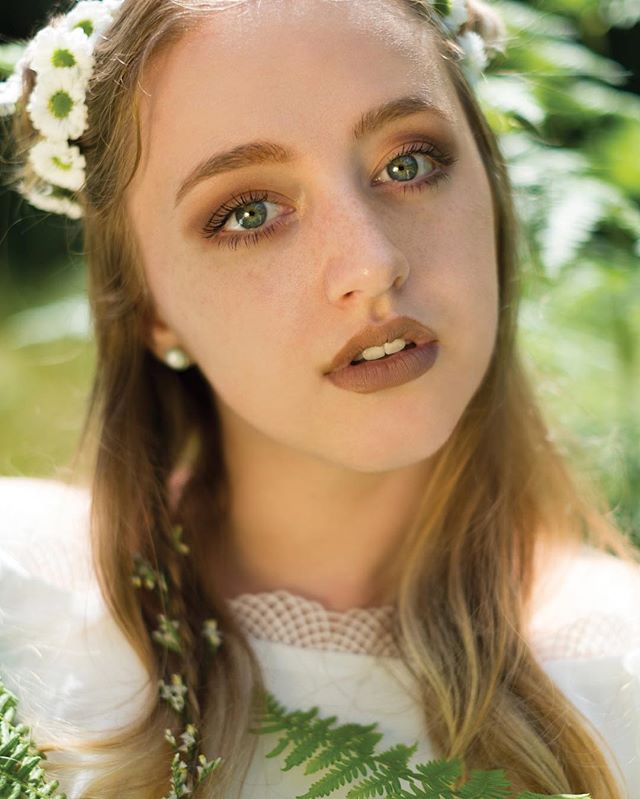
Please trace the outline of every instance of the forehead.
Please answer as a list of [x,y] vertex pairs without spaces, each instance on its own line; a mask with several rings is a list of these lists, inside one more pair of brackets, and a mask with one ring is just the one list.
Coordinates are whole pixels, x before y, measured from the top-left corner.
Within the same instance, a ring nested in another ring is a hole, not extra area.
[[175,180],[176,186],[180,176],[172,173],[171,164],[183,163],[188,152],[193,162],[217,149],[259,139],[276,141],[295,150],[328,144],[328,131],[347,135],[360,112],[397,96],[419,93],[454,116],[455,102],[437,53],[430,27],[416,17],[401,0],[252,0],[214,11],[148,64],[141,81],[140,120],[143,149],[138,182],[151,164],[153,173],[144,182]]

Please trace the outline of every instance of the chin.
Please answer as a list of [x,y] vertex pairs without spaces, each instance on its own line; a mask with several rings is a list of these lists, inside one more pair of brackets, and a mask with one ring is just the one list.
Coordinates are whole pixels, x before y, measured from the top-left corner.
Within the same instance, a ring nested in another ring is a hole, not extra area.
[[382,473],[412,466],[434,456],[448,440],[455,427],[455,421],[443,427],[437,427],[432,423],[423,423],[418,430],[409,423],[404,423],[372,435],[365,440],[356,434],[349,440],[344,438],[337,442],[333,457],[329,456],[332,461],[342,464],[345,468],[362,473]]

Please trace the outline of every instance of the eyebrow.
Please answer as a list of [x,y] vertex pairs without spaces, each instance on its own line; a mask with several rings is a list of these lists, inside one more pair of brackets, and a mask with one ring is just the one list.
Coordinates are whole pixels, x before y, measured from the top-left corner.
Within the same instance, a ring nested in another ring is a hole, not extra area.
[[[255,141],[250,143],[239,145],[230,150],[212,155],[197,165],[181,184],[176,194],[174,208],[178,205],[187,193],[202,181],[221,174],[247,167],[267,163],[278,164],[289,163],[295,159],[294,151],[272,142]],[[430,112],[453,125],[453,120],[451,114],[420,95],[409,95],[388,101],[362,114],[352,131],[352,138],[356,142],[374,133],[391,122],[419,113]]]

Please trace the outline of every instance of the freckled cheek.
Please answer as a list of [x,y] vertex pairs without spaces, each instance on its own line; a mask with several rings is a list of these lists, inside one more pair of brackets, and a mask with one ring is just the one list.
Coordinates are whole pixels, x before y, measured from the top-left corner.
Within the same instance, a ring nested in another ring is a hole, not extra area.
[[450,226],[447,231],[451,246],[455,248],[471,279],[480,282],[495,279],[496,263],[495,236],[495,222],[489,185],[483,173],[473,172],[465,183],[466,191],[461,188],[451,197],[451,206],[447,217],[450,221]]
[[412,236],[410,262],[412,267],[410,280],[414,281],[414,293],[422,298],[424,312],[430,314],[434,326],[440,325],[444,337],[460,352],[476,353],[482,341],[488,346],[493,338],[497,322],[498,287],[497,266],[493,215],[490,196],[477,189],[453,192],[438,206],[436,214],[423,217],[417,224],[418,236]]
[[462,283],[465,288],[464,300],[468,318],[474,322],[470,326],[477,336],[476,348],[491,349],[497,332],[499,294],[497,256],[495,244],[494,222],[490,205],[471,205],[470,212],[467,216],[468,226],[460,232],[460,258],[462,266]]
[[314,257],[314,250],[306,244],[298,243],[283,236],[279,247],[272,247],[269,252],[255,253],[247,258],[231,291],[234,304],[239,291],[243,296],[237,300],[246,307],[246,314],[252,317],[262,318],[265,327],[276,325],[280,331],[288,318],[295,316],[297,309],[308,307],[314,268],[318,268]]
[[451,289],[483,285],[495,279],[496,267],[496,258],[492,217],[483,210],[466,203],[451,203],[447,209],[427,219],[417,219],[411,233],[405,237],[404,249],[412,269],[428,281],[433,280],[438,284]]
[[259,368],[261,363],[269,360],[268,353],[278,350],[275,343],[281,335],[287,314],[287,301],[283,296],[280,278],[269,277],[270,271],[263,259],[257,259],[249,266],[238,259],[237,263],[227,263],[223,266],[226,271],[222,279],[217,276],[204,282],[195,293],[200,325],[218,340],[225,353],[219,356],[221,361],[227,362],[231,359],[236,369],[239,362],[254,362],[254,368]]

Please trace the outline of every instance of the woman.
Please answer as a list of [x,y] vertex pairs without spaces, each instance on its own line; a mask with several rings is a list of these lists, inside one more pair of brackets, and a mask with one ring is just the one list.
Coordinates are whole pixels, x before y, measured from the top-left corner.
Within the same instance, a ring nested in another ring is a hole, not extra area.
[[[86,491],[30,481],[4,480],[5,507],[34,533],[27,541],[59,565],[58,581],[20,566],[27,555],[7,531],[3,598],[6,682],[43,726],[38,742],[49,754],[49,771],[78,796],[156,797],[166,793],[172,749],[188,718],[202,736],[201,752],[222,759],[199,791],[211,796],[288,797],[303,794],[317,777],[265,757],[277,739],[249,731],[265,686],[288,708],[318,708],[343,722],[378,723],[385,745],[417,742],[419,760],[462,757],[467,769],[505,768],[513,789],[620,799],[640,793],[638,676],[628,666],[640,647],[633,610],[640,591],[637,553],[574,479],[550,440],[515,341],[518,294],[516,224],[504,161],[476,102],[451,31],[428,4],[414,0],[320,0],[249,2],[126,0],[110,4],[109,25],[80,23],[99,2],[53,24],[96,36],[83,120],[82,95],[69,82],[66,95],[78,126],[46,131],[57,100],[35,68],[26,69],[14,130],[25,161],[15,180],[30,201],[83,218],[98,361],[81,451],[93,446],[92,481]],[[51,706],[60,682],[47,673],[47,698],[26,676],[35,672],[32,649],[68,608],[77,623],[61,652],[73,665],[75,701]],[[44,130],[49,142],[74,142],[63,167],[82,176],[43,201],[42,168],[27,152]],[[500,22],[488,6],[454,4],[467,32],[499,46]],[[25,639],[17,635],[34,580],[56,590],[62,606],[39,600],[39,626]],[[93,578],[100,587],[90,630],[77,604],[65,605],[64,587],[81,597]],[[90,528],[93,560],[76,589],[69,575],[86,547]],[[78,557],[39,538],[47,524],[57,540],[78,541]],[[60,526],[27,515],[34,496]],[[90,74],[79,37],[70,69]],[[64,738],[54,719],[76,723],[76,740]],[[97,734],[121,725],[110,743],[101,743]],[[94,767],[79,759],[82,752],[100,755]],[[623,648],[611,634],[611,622],[620,625]]]

